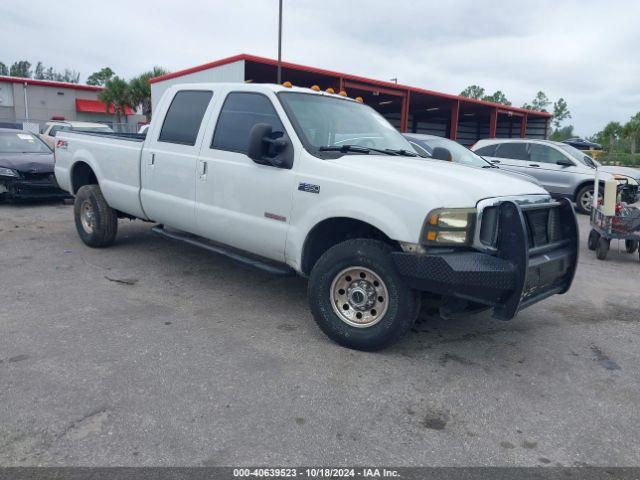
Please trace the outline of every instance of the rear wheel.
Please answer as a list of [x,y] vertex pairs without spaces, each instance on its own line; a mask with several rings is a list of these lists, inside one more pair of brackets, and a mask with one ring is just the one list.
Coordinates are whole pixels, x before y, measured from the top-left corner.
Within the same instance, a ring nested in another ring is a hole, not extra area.
[[415,322],[420,306],[420,295],[415,291],[407,287],[397,272],[391,258],[391,247],[383,242],[367,239],[355,239],[341,242],[325,252],[315,265],[310,276],[308,295],[311,311],[320,329],[333,340],[346,347],[362,350],[377,350],[387,347],[401,338]]
[[638,250],[639,244],[638,240],[632,240],[634,239],[630,240],[625,240],[625,246],[626,252],[632,254]]
[[610,240],[603,237],[599,238],[598,243],[596,251],[596,255],[597,259],[602,260],[606,259],[610,246]]
[[589,234],[588,239],[588,249],[592,251],[596,251],[598,244],[598,242],[601,236],[596,230],[592,229]]
[[74,204],[74,213],[76,228],[81,239],[88,246],[96,248],[109,246],[114,243],[117,231],[117,215],[116,211],[109,207],[104,198],[98,185],[85,185],[78,190]]
[[[594,186],[591,184],[583,187],[579,190],[576,196],[576,209],[579,213],[586,214],[590,214],[593,204]],[[599,198],[603,198],[601,194],[599,194]]]

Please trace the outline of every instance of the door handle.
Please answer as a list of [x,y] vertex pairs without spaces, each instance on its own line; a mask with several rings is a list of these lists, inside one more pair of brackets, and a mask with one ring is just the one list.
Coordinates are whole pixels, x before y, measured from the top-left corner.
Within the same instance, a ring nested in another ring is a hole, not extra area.
[[155,153],[151,153],[149,163],[149,165],[155,165]]
[[528,165],[531,167],[540,167],[540,165],[538,164],[532,164],[534,163]]
[[208,162],[204,161],[199,161],[199,173],[200,177],[204,179],[206,176],[208,169]]

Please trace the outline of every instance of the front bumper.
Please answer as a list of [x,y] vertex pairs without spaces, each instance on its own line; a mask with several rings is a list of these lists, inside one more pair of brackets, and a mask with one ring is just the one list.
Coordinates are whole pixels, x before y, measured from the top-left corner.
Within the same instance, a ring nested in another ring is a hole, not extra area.
[[54,173],[42,174],[18,177],[0,177],[0,196],[4,195],[4,198],[26,200],[32,199],[55,198],[71,198],[68,193],[60,189],[56,181]]
[[[565,293],[570,287],[575,273],[578,256],[578,227],[572,205],[567,199],[556,203],[521,206],[512,201],[504,201],[497,204],[499,210],[496,251],[491,253],[472,251],[432,254],[394,252],[392,256],[398,270],[410,287],[451,298],[456,298],[492,307],[494,316],[506,320],[513,318],[520,310],[552,295]],[[556,220],[561,229],[557,240],[543,245],[536,244],[536,240],[532,240],[531,225],[525,218],[525,211],[542,208],[556,208],[559,216]]]

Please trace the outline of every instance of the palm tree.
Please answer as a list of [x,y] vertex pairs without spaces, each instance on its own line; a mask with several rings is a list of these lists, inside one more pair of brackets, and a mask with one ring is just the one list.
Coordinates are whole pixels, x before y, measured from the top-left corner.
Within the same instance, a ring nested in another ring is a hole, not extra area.
[[628,121],[622,128],[622,135],[630,141],[630,151],[633,156],[636,151],[636,143],[640,135],[640,111]]
[[169,73],[166,69],[156,66],[150,71],[145,72],[129,81],[129,86],[132,103],[136,106],[141,105],[143,113],[149,122],[151,120],[152,110],[150,79]]
[[107,113],[108,113],[112,106],[116,124],[120,124],[122,116],[126,114],[126,108],[135,105],[131,98],[131,94],[128,83],[117,75],[106,82],[105,87],[98,95],[99,100],[105,104]]

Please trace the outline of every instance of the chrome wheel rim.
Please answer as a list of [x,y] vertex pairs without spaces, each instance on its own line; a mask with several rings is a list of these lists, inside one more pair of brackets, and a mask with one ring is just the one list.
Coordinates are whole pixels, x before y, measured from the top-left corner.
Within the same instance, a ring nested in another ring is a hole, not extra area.
[[80,217],[82,226],[85,232],[89,234],[93,233],[94,228],[95,224],[95,213],[92,204],[88,201],[84,201],[80,208]]
[[[588,190],[583,193],[583,194],[580,199],[580,203],[582,208],[586,211],[590,212],[593,206],[593,199],[594,191],[592,190]],[[602,196],[600,193],[597,197],[601,200]]]
[[366,267],[354,266],[343,270],[335,276],[330,289],[330,302],[335,313],[344,323],[357,328],[368,328],[380,322],[384,317],[388,308],[388,293],[386,285],[376,273]]

